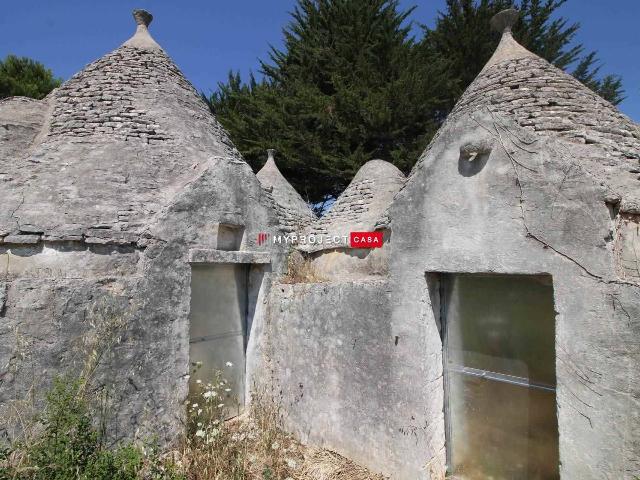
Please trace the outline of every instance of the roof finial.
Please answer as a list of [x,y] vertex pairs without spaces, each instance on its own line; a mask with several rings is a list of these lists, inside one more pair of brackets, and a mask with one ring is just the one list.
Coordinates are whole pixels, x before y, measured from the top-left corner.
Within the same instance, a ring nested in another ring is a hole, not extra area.
[[520,13],[517,9],[511,8],[502,11],[498,13],[491,19],[490,23],[492,28],[496,31],[500,33],[504,33],[511,32],[512,28],[516,23],[519,18]]
[[152,14],[145,10],[141,9],[134,9],[133,12],[133,16],[136,24],[141,26],[148,27],[151,22],[153,18]]
[[275,158],[274,158],[276,150],[274,149],[267,149],[268,159],[269,160],[275,161]]
[[153,19],[153,16],[148,11],[141,9],[135,9],[132,13],[137,26],[135,34],[126,42],[122,45],[139,48],[155,50],[161,50],[161,48],[153,39],[149,33],[148,28],[149,25]]

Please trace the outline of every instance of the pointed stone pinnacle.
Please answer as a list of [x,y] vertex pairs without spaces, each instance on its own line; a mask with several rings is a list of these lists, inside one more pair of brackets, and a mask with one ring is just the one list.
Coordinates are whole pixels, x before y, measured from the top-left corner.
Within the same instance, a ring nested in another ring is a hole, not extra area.
[[153,18],[152,14],[145,10],[141,9],[134,9],[133,12],[133,16],[135,21],[137,25],[141,25],[147,27],[152,22]]
[[512,27],[514,26],[519,18],[520,14],[518,10],[511,8],[500,12],[493,17],[490,22],[492,29],[500,33],[511,32]]

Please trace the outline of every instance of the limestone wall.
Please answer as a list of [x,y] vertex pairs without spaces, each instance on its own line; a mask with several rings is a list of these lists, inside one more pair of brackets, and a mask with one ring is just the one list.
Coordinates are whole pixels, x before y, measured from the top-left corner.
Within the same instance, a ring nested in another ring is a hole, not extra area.
[[420,332],[394,333],[390,320],[390,286],[386,280],[307,284],[274,284],[269,301],[269,350],[267,358],[274,384],[274,392],[278,392],[288,428],[303,441],[332,449],[376,471],[395,474],[394,478],[409,478],[426,464],[426,453],[434,448],[428,444],[442,435],[440,426],[434,431],[424,423],[425,415],[442,416],[442,411],[427,411],[425,398],[441,398],[441,379],[437,372],[427,372],[425,359],[421,354],[420,366],[415,370],[405,362],[403,351],[413,345]]
[[152,435],[162,442],[174,440],[182,431],[189,370],[190,250],[218,248],[217,226],[232,221],[243,234],[237,248],[244,251],[261,251],[270,255],[271,261],[250,284],[253,300],[251,326],[247,364],[250,373],[255,367],[262,326],[261,308],[270,283],[270,271],[280,269],[283,252],[270,243],[260,246],[256,243],[258,232],[276,233],[278,222],[248,164],[227,163],[214,163],[167,205],[147,224],[144,244],[116,245],[99,245],[78,241],[49,241],[38,238],[32,246],[1,244],[0,256],[0,436],[12,435],[10,412],[13,400],[23,400],[33,385],[39,393],[44,392],[54,376],[67,371],[78,373],[87,357],[83,347],[87,338],[100,337],[104,306],[108,307],[108,318],[115,316],[124,321],[117,331],[117,340],[103,359],[93,385],[108,390],[113,421],[108,424],[115,438]]
[[[561,478],[566,479],[632,478],[640,474],[640,406],[640,351],[636,342],[640,335],[640,285],[631,278],[621,277],[615,258],[616,218],[612,219],[607,185],[580,169],[589,152],[565,143],[532,135],[504,117],[485,111],[476,111],[449,120],[413,172],[411,179],[395,200],[390,212],[394,240],[391,255],[391,335],[414,339],[400,350],[411,382],[428,382],[430,377],[413,375],[424,361],[434,373],[443,363],[438,330],[439,310],[429,296],[430,276],[443,272],[531,274],[550,274],[553,282],[556,314],[556,366]],[[422,450],[427,459],[444,455],[442,431],[442,395],[422,396],[425,428],[440,434],[431,444],[437,448]],[[416,469],[410,476],[400,478],[430,478]],[[477,150],[478,156],[469,157],[470,150]],[[617,199],[627,193],[619,190]]]

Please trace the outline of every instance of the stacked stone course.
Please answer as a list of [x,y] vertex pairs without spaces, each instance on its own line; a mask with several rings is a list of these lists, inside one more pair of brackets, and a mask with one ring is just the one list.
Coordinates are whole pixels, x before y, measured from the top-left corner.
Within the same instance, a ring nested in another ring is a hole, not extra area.
[[373,189],[375,188],[375,181],[370,179],[365,179],[360,181],[351,183],[331,208],[327,215],[321,218],[316,222],[315,226],[317,234],[328,234],[330,226],[337,222],[352,222],[358,220],[361,215],[369,211],[370,205],[374,197]]
[[528,56],[523,58],[498,63],[481,72],[457,104],[452,115],[480,108],[486,105],[497,112],[510,115],[524,128],[538,133],[560,136],[577,143],[599,145],[609,155],[614,158],[640,159],[640,129],[608,102],[584,86],[577,80],[561,71],[541,58]]
[[164,83],[175,84],[183,88],[193,89],[165,53],[161,51],[150,51],[124,46],[88,66],[63,85],[56,91],[53,118],[48,136],[54,138],[60,136],[85,137],[92,135],[112,135],[121,140],[140,139],[149,142],[169,140],[170,136],[146,110],[139,107],[136,101],[136,92],[143,88],[161,88]]

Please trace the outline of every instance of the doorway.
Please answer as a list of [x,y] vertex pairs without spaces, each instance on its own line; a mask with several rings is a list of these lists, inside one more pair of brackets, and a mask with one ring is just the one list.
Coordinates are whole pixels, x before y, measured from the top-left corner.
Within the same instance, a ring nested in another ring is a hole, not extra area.
[[192,264],[191,282],[190,337],[190,362],[193,368],[189,381],[189,392],[196,392],[200,389],[196,382],[205,384],[223,379],[228,382],[225,403],[226,415],[230,417],[240,414],[245,402],[245,376],[248,305],[248,284],[249,266],[241,264]]
[[489,479],[550,480],[559,478],[558,432],[556,406],[555,343],[555,316],[551,276],[446,274],[442,276],[440,286],[445,395],[445,415],[448,465],[450,473],[464,480]]

